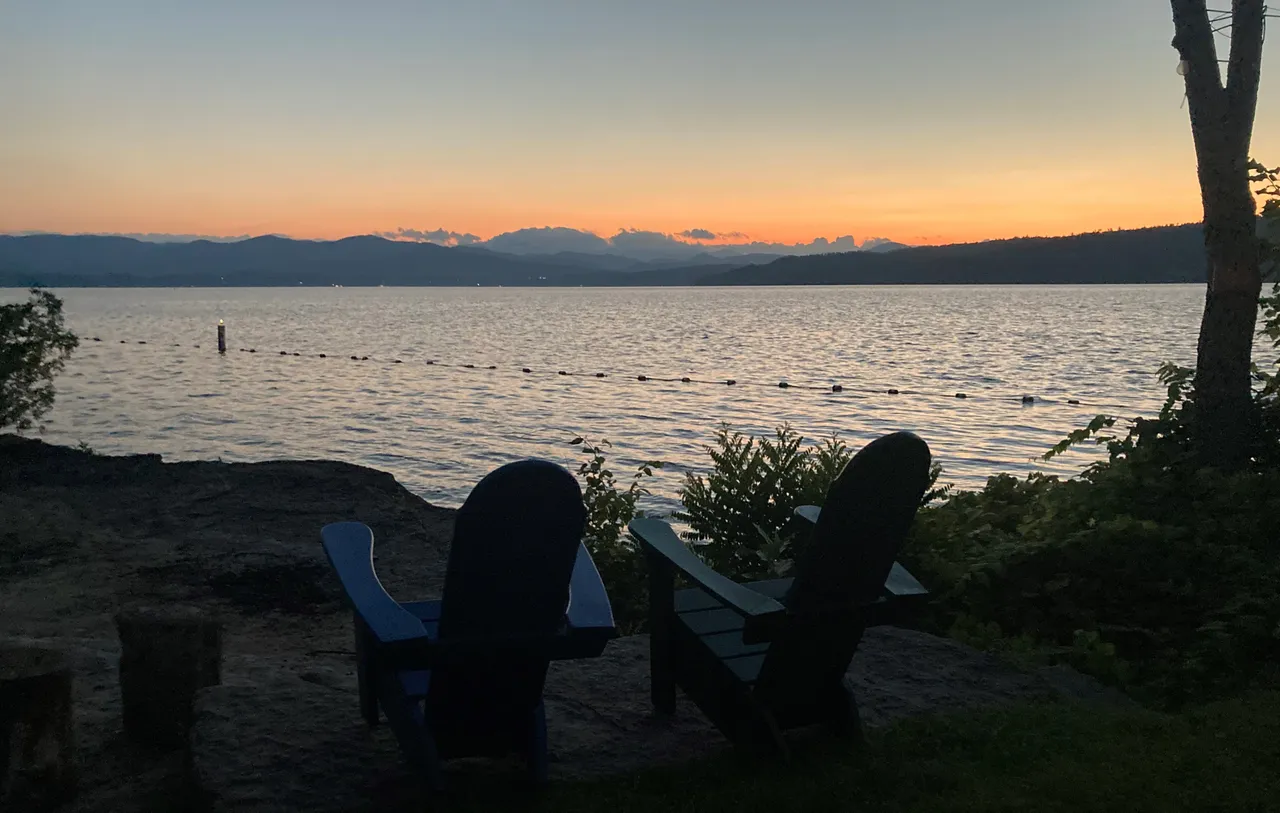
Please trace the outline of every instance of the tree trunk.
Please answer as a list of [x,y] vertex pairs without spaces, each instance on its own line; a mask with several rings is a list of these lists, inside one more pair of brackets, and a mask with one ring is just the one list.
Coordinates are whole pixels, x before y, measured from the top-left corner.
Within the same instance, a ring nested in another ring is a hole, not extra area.
[[50,810],[74,796],[76,779],[75,752],[72,712],[72,686],[71,671],[64,657],[52,650],[8,646],[0,649],[0,810]]
[[116,623],[122,646],[120,673],[124,728],[130,739],[141,744],[161,748],[178,748],[186,745],[193,715],[194,697],[199,688],[220,683],[221,647],[221,624],[197,611],[172,608],[162,611],[142,609],[116,615]]
[[1258,299],[1261,293],[1260,246],[1257,236],[1256,208],[1249,184],[1249,149],[1260,77],[1264,0],[1233,0],[1230,28],[1231,44],[1227,85],[1223,87],[1213,32],[1223,22],[1210,20],[1205,0],[1171,0],[1175,27],[1174,45],[1183,61],[1204,214],[1205,247],[1208,260],[1206,303],[1199,336],[1192,421],[1198,455],[1202,463],[1232,469],[1246,464],[1255,446],[1258,428],[1252,400],[1250,367]]

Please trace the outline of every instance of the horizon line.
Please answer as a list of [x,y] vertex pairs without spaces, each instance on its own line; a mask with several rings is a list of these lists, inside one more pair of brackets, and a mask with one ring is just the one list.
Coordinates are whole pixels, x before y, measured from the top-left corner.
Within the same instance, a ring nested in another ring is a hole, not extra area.
[[[16,238],[49,236],[56,237],[111,237],[155,244],[190,244],[200,242],[235,244],[259,239],[270,238],[299,242],[332,243],[361,238],[371,238],[388,242],[432,245],[441,248],[477,248],[493,252],[532,255],[569,253],[588,254],[597,252],[566,249],[549,252],[505,252],[486,248],[484,244],[504,235],[527,230],[565,229],[599,237],[598,233],[582,229],[544,226],[523,228],[501,233],[471,244],[453,245],[421,239],[387,237],[387,233],[369,232],[351,234],[335,238],[315,237],[299,237],[275,232],[235,235],[192,235],[174,232],[109,232],[99,231],[65,232],[34,229],[0,230],[0,236]],[[939,243],[900,243],[907,248],[943,247],[1029,239],[1059,239],[1108,233],[1184,227],[1203,224],[1202,220],[1129,227],[1116,227],[1058,234],[1022,234],[974,240]],[[668,237],[672,243],[693,249],[700,248],[710,250],[756,246],[809,247],[824,238],[820,236],[806,243],[786,243],[757,240],[734,243],[720,243],[680,240],[679,235],[648,232]],[[895,239],[869,237],[854,251],[862,251],[861,246],[871,241],[898,243]],[[145,237],[192,239],[149,240]],[[638,231],[622,229],[617,234]]]

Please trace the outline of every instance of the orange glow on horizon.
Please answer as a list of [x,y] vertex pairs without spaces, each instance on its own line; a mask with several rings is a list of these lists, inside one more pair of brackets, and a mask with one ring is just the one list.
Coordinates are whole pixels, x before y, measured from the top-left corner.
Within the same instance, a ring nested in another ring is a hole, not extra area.
[[852,235],[859,245],[871,237],[915,245],[936,245],[1033,236],[1053,237],[1092,232],[1198,222],[1202,214],[1195,188],[1150,199],[1112,197],[1103,204],[1091,196],[1073,200],[1060,195],[1038,200],[1012,200],[986,191],[955,195],[960,202],[943,213],[912,196],[880,200],[879,204],[832,205],[765,214],[718,216],[593,216],[584,212],[485,212],[477,207],[459,207],[451,215],[432,205],[418,210],[408,206],[372,207],[363,211],[296,198],[268,207],[262,199],[240,207],[233,201],[187,205],[187,201],[155,199],[129,202],[105,194],[96,203],[82,199],[72,212],[64,205],[42,217],[31,217],[33,196],[26,197],[20,211],[0,201],[0,232],[39,231],[66,233],[157,233],[226,236],[282,234],[295,238],[332,240],[355,235],[394,232],[401,228],[424,230],[441,229],[473,234],[485,240],[517,229],[557,226],[579,229],[608,239],[625,228],[674,235],[693,227],[725,235],[712,240],[681,240],[710,247],[751,242],[791,245]]

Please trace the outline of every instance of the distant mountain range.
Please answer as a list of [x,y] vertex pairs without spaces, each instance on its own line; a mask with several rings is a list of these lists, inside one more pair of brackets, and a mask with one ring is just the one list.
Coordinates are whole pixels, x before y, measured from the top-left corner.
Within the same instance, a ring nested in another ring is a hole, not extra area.
[[[501,253],[523,255],[554,255],[571,254],[585,256],[609,255],[641,262],[663,261],[690,264],[697,255],[726,258],[754,255],[791,256],[853,251],[890,251],[907,246],[884,238],[868,237],[860,245],[852,235],[843,235],[831,240],[820,236],[809,242],[783,243],[754,240],[739,232],[718,233],[705,229],[689,229],[675,234],[637,229],[622,229],[608,238],[590,231],[566,227],[531,227],[502,233],[485,240],[476,235],[443,229],[425,230],[402,228],[373,235],[395,240],[429,242],[439,245],[482,248]],[[120,235],[153,240],[155,236]]]
[[691,257],[643,262],[606,252],[567,252],[521,255],[472,246],[453,247],[364,236],[332,241],[302,241],[270,236],[231,242],[150,242],[124,237],[50,235],[0,236],[0,286],[92,287],[97,286],[295,286],[299,285],[390,286],[564,286],[853,284],[1144,283],[1203,282],[1206,273],[1201,226],[1185,225],[1052,238],[1025,238],[943,246],[854,251],[806,256],[696,254]]

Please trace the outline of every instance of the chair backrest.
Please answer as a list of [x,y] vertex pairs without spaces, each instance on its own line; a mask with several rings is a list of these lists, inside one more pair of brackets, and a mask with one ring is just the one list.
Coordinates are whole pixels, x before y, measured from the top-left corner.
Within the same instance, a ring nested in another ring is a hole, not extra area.
[[898,432],[875,439],[855,455],[832,484],[811,539],[797,562],[795,579],[784,600],[789,620],[770,645],[756,688],[781,703],[790,697],[805,698],[836,685],[850,662],[864,631],[858,607],[874,602],[883,593],[885,583],[928,486],[931,455],[925,442],[910,432]]
[[580,486],[570,472],[551,462],[525,459],[502,466],[481,479],[458,512],[443,590],[439,634],[440,639],[493,640],[494,656],[478,656],[464,665],[435,670],[428,693],[428,703],[437,714],[457,719],[460,725],[485,727],[476,715],[498,719],[532,709],[540,700],[549,659],[536,655],[502,655],[504,644],[553,635],[563,623],[569,596],[569,584],[586,519]]

